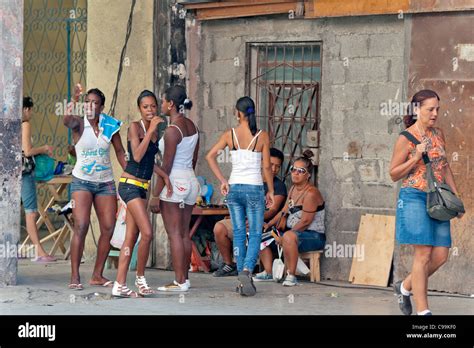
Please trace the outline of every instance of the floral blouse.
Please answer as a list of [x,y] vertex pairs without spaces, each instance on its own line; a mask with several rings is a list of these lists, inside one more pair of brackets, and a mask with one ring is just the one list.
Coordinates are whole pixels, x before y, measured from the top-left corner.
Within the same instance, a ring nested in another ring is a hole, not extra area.
[[[431,162],[434,175],[439,182],[444,182],[445,176],[445,168],[448,164],[445,149],[445,143],[442,137],[440,129],[436,128],[428,128],[423,136],[413,127],[407,130],[421,142],[426,138],[428,139],[426,149]],[[426,192],[428,188],[426,176],[426,166],[421,158],[412,169],[402,183],[402,187],[412,187]],[[411,142],[409,144],[409,152],[408,159],[410,159],[416,154],[416,145]]]

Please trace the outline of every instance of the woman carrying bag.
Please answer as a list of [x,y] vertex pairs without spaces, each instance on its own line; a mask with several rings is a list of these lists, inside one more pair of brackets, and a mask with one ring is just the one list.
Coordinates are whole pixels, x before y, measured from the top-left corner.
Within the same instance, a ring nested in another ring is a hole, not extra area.
[[[396,221],[396,240],[401,244],[413,245],[415,250],[412,271],[405,279],[394,284],[395,291],[398,297],[399,307],[403,314],[409,315],[413,312],[410,298],[412,290],[418,316],[432,314],[428,307],[427,294],[428,278],[447,261],[448,256],[451,245],[450,222],[437,220],[431,217],[427,211],[427,199],[429,188],[427,177],[427,168],[423,160],[423,154],[428,155],[434,179],[438,182],[447,184],[457,196],[458,194],[453,175],[446,157],[444,134],[440,128],[435,127],[438,116],[440,98],[433,90],[421,90],[414,95],[408,109],[408,114],[404,120],[408,137],[402,133],[395,145],[390,168],[390,174],[393,181],[403,180],[397,204]],[[412,137],[416,138],[417,144],[408,139]],[[459,213],[458,218],[463,216]]]

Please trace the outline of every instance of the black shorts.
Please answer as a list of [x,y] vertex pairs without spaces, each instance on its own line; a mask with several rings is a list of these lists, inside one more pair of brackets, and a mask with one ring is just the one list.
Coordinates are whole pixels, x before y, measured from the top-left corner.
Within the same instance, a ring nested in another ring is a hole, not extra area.
[[118,188],[118,192],[121,198],[126,204],[132,200],[138,198],[142,199],[146,199],[147,197],[147,190],[141,187],[132,184],[120,182]]

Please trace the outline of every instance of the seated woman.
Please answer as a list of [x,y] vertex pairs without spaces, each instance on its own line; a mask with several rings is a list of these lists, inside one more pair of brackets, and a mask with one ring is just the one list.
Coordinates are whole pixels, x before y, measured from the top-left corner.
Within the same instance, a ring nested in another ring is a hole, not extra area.
[[[297,158],[290,168],[292,181],[293,184],[291,188],[285,205],[281,211],[270,221],[263,226],[265,230],[273,226],[275,226],[286,218],[286,226],[282,236],[275,241],[283,247],[284,258],[287,271],[287,275],[282,286],[292,286],[297,285],[295,274],[299,253],[319,250],[323,250],[326,240],[324,222],[325,215],[324,202],[323,198],[319,190],[310,181],[313,165],[311,161],[313,154],[311,150],[306,150],[301,157]],[[273,279],[272,274],[272,263],[273,257],[271,247],[267,247],[261,251],[260,258],[264,266],[265,270],[254,277],[254,281],[268,281]]]

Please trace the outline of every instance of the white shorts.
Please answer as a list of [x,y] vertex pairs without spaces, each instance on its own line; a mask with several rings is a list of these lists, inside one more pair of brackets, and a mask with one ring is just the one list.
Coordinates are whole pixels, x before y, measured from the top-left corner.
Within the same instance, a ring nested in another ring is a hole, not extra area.
[[197,198],[200,193],[200,186],[198,181],[193,170],[183,169],[172,169],[169,177],[173,188],[173,193],[171,197],[167,197],[167,189],[168,188],[164,187],[160,195],[160,199],[163,201],[175,203],[183,203],[189,205],[195,205]]

